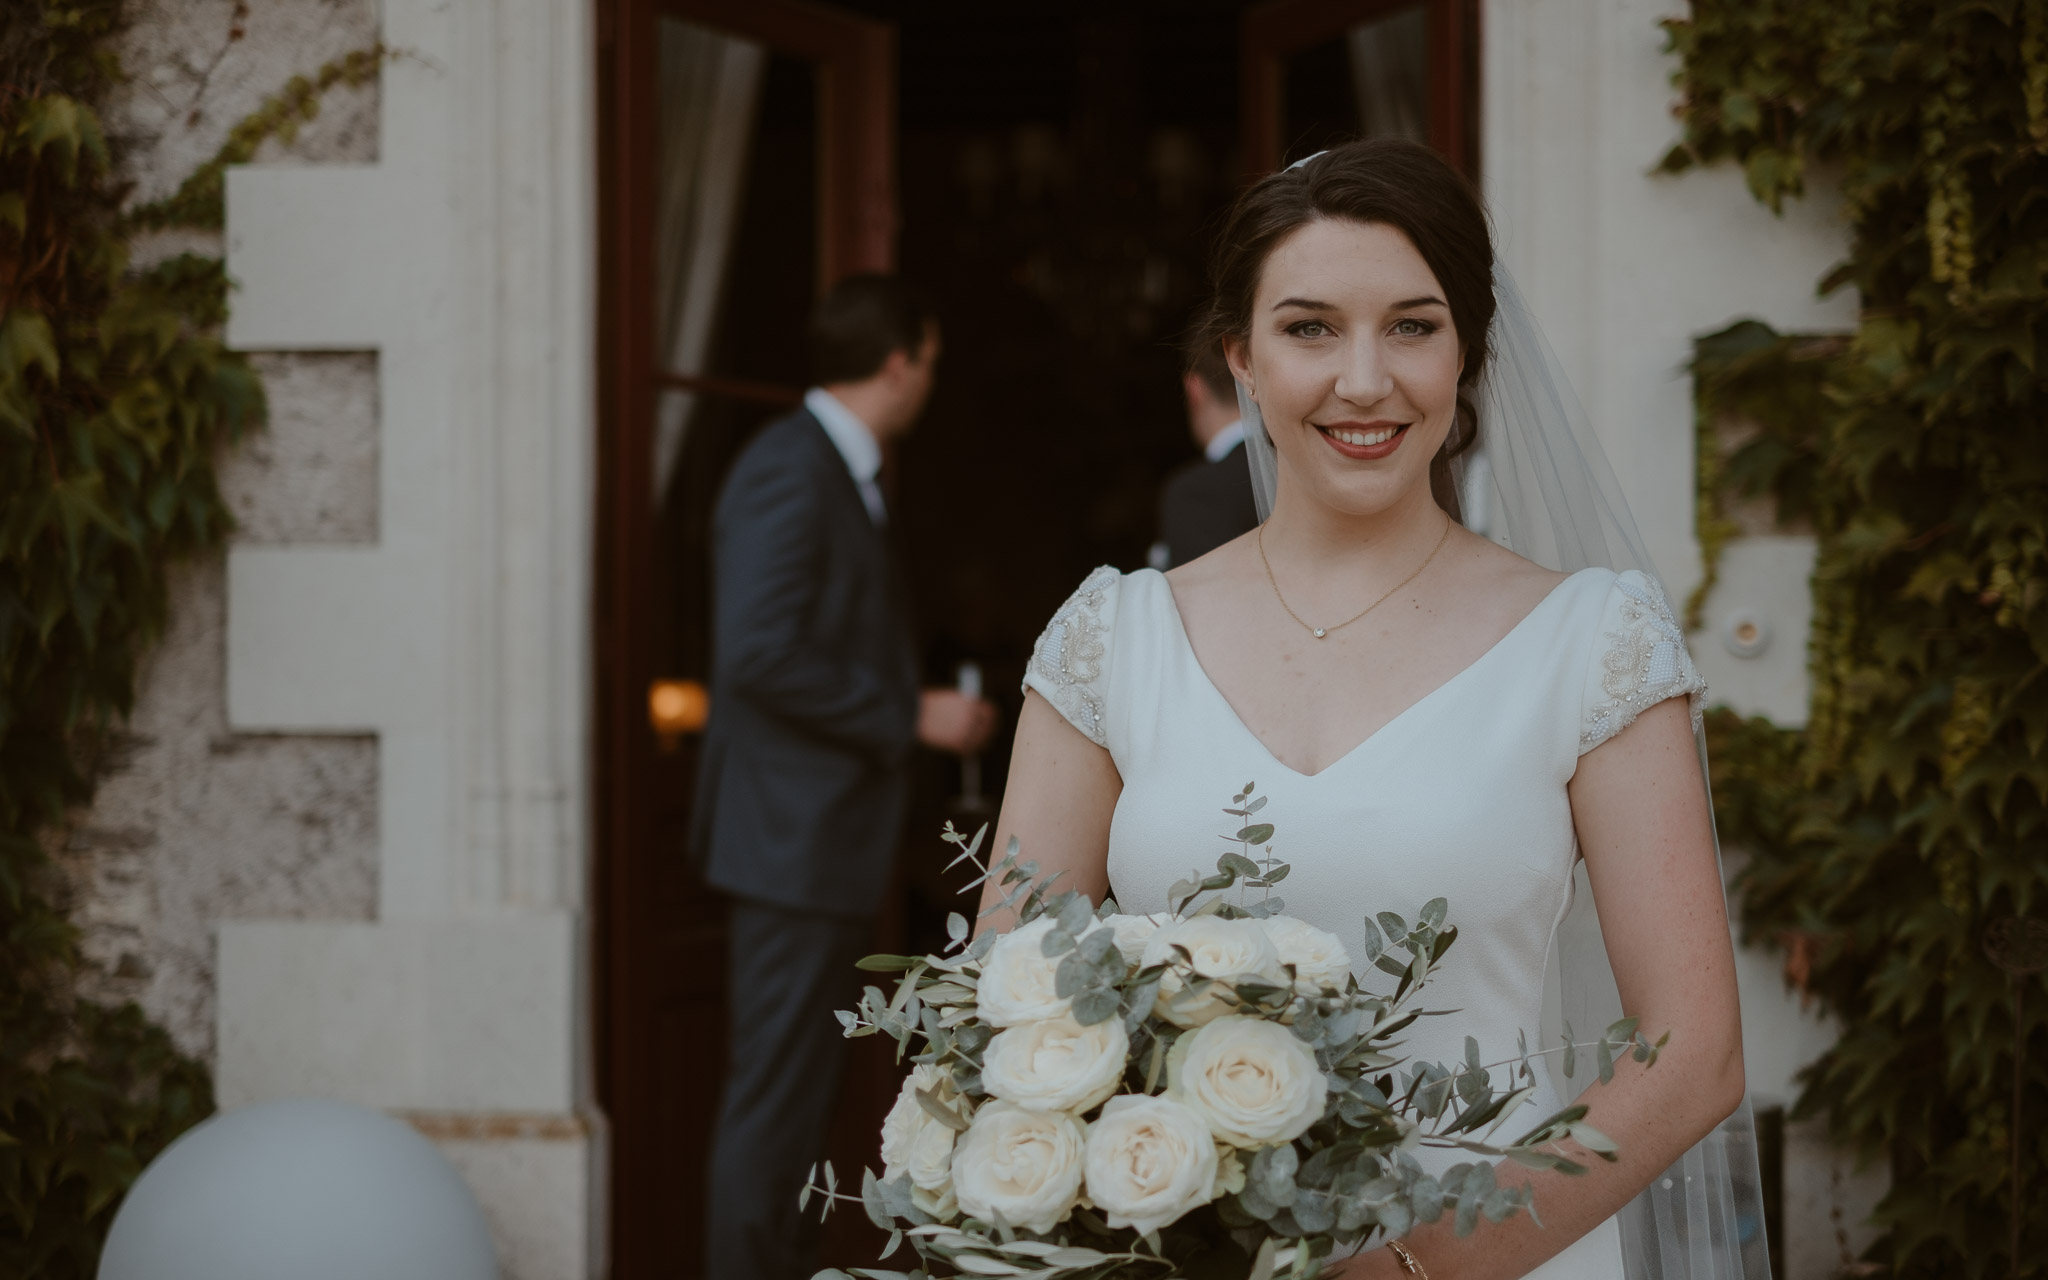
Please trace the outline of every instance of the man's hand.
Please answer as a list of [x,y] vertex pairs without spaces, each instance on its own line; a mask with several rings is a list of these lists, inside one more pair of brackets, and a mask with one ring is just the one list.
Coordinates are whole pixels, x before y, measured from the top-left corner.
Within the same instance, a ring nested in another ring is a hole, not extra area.
[[921,692],[917,729],[918,741],[934,749],[965,755],[981,751],[996,724],[996,709],[986,700],[965,695],[953,689],[925,689]]

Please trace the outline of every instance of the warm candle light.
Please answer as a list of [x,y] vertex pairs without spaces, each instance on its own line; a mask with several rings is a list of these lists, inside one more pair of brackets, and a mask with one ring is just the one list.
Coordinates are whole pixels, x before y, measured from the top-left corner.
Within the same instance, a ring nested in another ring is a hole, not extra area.
[[673,750],[681,736],[702,731],[707,720],[709,707],[708,693],[700,682],[690,680],[659,679],[651,682],[648,698],[650,724],[660,737],[664,750]]

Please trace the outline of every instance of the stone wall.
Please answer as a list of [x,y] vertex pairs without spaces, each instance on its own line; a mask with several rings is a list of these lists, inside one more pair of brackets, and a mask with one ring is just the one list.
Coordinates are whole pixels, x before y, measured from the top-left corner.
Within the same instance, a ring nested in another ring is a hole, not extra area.
[[[101,998],[136,1000],[190,1052],[210,1061],[215,1048],[216,923],[225,918],[370,919],[376,904],[377,748],[373,735],[242,734],[229,729],[225,700],[225,571],[219,556],[174,566],[169,630],[143,664],[135,713],[100,758],[98,794],[60,837],[59,860],[92,967],[88,988]],[[378,40],[377,0],[159,0],[136,4],[118,52],[129,82],[106,104],[105,123],[135,200],[164,196],[216,151],[230,129],[291,78]],[[377,358],[368,351],[258,354],[271,408],[270,425],[222,458],[222,488],[247,544],[372,543],[378,536]],[[378,86],[335,89],[293,139],[265,144],[261,164],[374,163],[378,157]],[[179,252],[222,253],[220,236],[175,231],[136,245],[140,264]]]

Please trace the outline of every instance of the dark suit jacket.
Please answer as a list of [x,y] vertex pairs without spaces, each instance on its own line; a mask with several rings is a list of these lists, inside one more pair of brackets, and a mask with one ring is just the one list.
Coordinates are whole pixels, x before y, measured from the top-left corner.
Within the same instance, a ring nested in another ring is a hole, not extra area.
[[740,896],[785,907],[852,915],[877,909],[900,838],[919,699],[914,643],[899,574],[884,533],[872,521],[844,461],[816,418],[801,410],[766,427],[741,453],[724,484],[714,513],[711,710],[698,781],[692,841],[709,884]]
[[1257,526],[1257,519],[1245,446],[1241,443],[1217,462],[1199,459],[1175,469],[1162,489],[1159,516],[1160,539],[1167,545],[1170,567],[1190,562]]

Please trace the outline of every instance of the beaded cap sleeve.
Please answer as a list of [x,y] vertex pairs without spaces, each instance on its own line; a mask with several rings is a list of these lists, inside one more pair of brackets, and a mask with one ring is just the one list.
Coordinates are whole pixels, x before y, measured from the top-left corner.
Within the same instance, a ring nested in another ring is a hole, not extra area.
[[1682,631],[1657,580],[1636,569],[1617,574],[1603,608],[1583,698],[1579,754],[1589,752],[1625,729],[1642,711],[1672,697],[1687,696],[1695,733],[1700,729],[1708,685],[1691,660]]
[[1055,614],[1035,644],[1023,681],[1024,688],[1036,690],[1071,724],[1097,745],[1107,746],[1104,721],[1110,661],[1110,638],[1122,574],[1110,566],[1095,568]]

